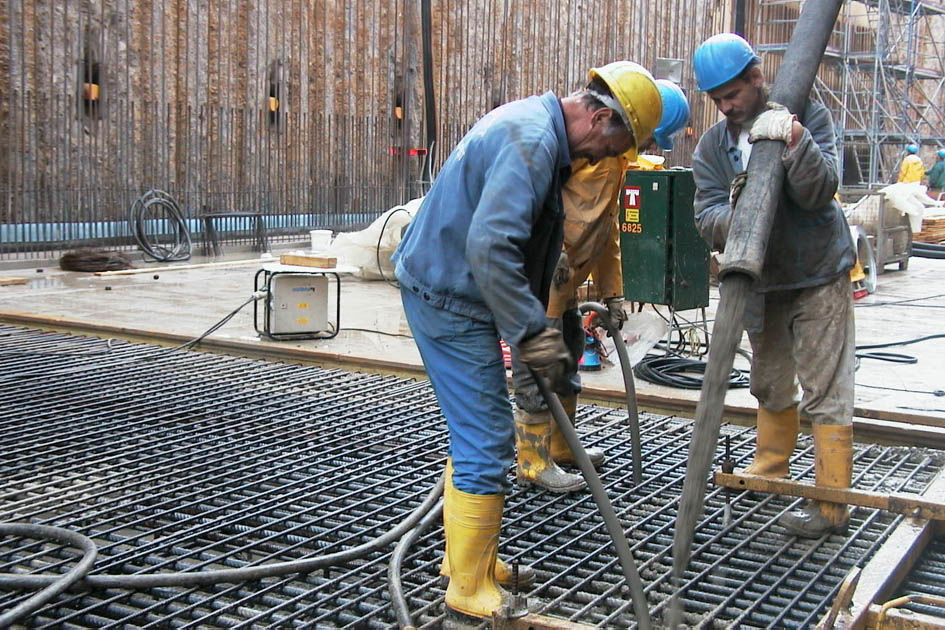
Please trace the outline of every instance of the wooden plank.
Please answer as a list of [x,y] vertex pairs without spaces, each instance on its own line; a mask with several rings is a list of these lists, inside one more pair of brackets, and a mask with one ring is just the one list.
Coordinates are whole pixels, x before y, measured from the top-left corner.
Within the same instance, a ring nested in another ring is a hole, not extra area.
[[280,263],[286,265],[292,265],[319,268],[334,268],[337,264],[337,258],[324,256],[300,253],[289,253],[280,255]]
[[122,270],[95,272],[94,276],[115,276],[130,275],[184,270],[220,267],[226,267],[256,264],[261,266],[275,262],[274,258],[255,258],[221,262],[192,264],[188,265],[178,265],[160,266]]
[[0,277],[0,286],[22,285],[27,283],[30,279],[23,277]]
[[776,479],[754,475],[716,472],[714,478],[716,485],[730,488],[812,499],[879,509],[925,519],[945,520],[945,502],[928,499],[921,495],[897,492],[891,493],[874,492],[852,488],[845,489],[810,485],[787,479]]
[[[925,519],[904,518],[887,540],[860,571],[858,583],[848,606],[843,608],[832,625],[824,625],[829,613],[817,627],[825,629],[829,627],[853,630],[860,630],[867,627],[871,605],[878,601],[883,601],[891,597],[895,589],[910,571],[930,540],[936,535],[938,525],[936,521]],[[921,496],[927,500],[939,503],[945,500],[945,475],[941,470],[926,490]]]

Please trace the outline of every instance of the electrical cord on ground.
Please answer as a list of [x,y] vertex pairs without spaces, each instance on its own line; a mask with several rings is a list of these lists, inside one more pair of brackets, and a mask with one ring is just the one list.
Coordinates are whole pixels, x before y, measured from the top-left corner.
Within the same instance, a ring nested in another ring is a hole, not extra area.
[[937,294],[923,297],[906,299],[894,301],[865,303],[858,303],[853,306],[856,308],[862,308],[882,306],[894,306],[905,305],[917,308],[945,308],[943,305],[926,305],[914,304],[914,302],[938,298],[945,297],[945,294]]
[[920,394],[929,394],[938,397],[945,397],[945,390],[915,390],[903,388],[897,388],[859,383],[855,383],[855,387],[861,387],[891,391]]
[[401,337],[411,339],[413,339],[413,336],[401,333],[394,333],[383,331],[371,329],[351,327],[343,327],[338,330],[341,331],[356,331],[363,332],[374,333],[387,336],[396,337]]
[[[420,505],[406,518],[386,533],[362,544],[345,550],[309,558],[234,569],[224,569],[187,572],[124,575],[87,575],[77,583],[93,589],[145,589],[163,587],[189,587],[260,580],[264,578],[309,573],[315,570],[350,562],[372,552],[382,549],[415,527],[421,520],[438,502],[443,492],[444,481],[442,475]],[[33,590],[46,587],[62,579],[59,575],[0,573],[0,590]],[[41,530],[45,526],[30,524],[10,524],[24,526],[22,535],[42,537]]]
[[399,206],[392,209],[384,221],[381,228],[376,247],[376,262],[379,274],[382,280],[394,287],[399,287],[399,284],[396,280],[392,281],[387,279],[384,275],[380,259],[381,242],[388,223],[391,217],[398,212],[406,212],[410,217],[410,213],[403,206]]
[[[266,289],[260,289],[252,294],[248,299],[200,335],[182,344],[172,347],[155,349],[153,353],[140,357],[119,361],[119,363],[128,363],[142,361],[157,361],[177,351],[193,347],[208,336],[221,328],[233,318],[243,308],[257,300],[266,298]],[[107,349],[103,351],[98,351],[85,354],[70,354],[54,355],[72,358],[85,358],[104,355],[112,352],[112,344],[116,339],[108,339],[106,343]],[[45,378],[52,376],[69,374],[88,370],[88,364],[44,373],[40,377]],[[0,379],[0,383],[7,381],[23,378],[23,374],[14,373],[3,375]],[[21,354],[24,356],[35,356],[41,353],[30,352]],[[0,356],[7,356],[8,352],[0,352]],[[13,355],[17,356],[15,350]]]
[[0,615],[0,628],[6,628],[25,616],[34,612],[58,596],[87,575],[93,564],[97,555],[97,549],[94,541],[82,534],[58,527],[25,523],[0,523],[0,534],[52,541],[83,550],[83,555],[79,562],[69,571],[62,575],[54,576],[52,581],[39,592]]
[[396,619],[401,630],[415,630],[408,605],[403,590],[401,576],[403,561],[415,541],[424,531],[441,518],[444,506],[443,501],[439,501],[436,506],[427,513],[414,528],[405,534],[400,540],[392,553],[388,566],[388,587],[391,598],[391,604]]
[[[191,238],[184,218],[179,206],[172,196],[160,190],[150,190],[134,201],[129,212],[129,225],[136,242],[146,255],[160,262],[167,262],[188,260],[191,256]],[[150,226],[167,219],[172,224],[174,237],[173,247],[168,247],[156,242],[148,230]],[[159,212],[166,214],[166,219],[162,219],[155,216]]]

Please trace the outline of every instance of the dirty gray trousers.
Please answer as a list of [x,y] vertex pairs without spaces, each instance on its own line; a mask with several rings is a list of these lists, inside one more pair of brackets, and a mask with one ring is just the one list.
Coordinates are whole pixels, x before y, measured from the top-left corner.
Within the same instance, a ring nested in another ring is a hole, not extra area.
[[[816,287],[765,293],[764,322],[762,332],[748,333],[753,353],[751,372],[751,391],[760,406],[775,413],[797,404],[800,416],[808,418],[812,424],[837,425],[850,425],[852,421],[854,392],[854,363],[855,345],[852,291],[849,274],[844,273],[835,281]],[[801,387],[801,396],[798,402],[795,375]]]

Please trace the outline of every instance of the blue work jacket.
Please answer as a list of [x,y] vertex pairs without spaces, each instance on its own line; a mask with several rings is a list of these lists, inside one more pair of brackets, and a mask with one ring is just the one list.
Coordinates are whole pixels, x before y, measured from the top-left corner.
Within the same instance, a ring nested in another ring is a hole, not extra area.
[[545,328],[545,315],[551,278],[562,247],[563,216],[561,189],[570,173],[570,155],[561,103],[552,92],[502,105],[479,120],[454,149],[440,171],[392,258],[396,276],[403,287],[417,294],[430,305],[493,324],[508,343],[514,346]]

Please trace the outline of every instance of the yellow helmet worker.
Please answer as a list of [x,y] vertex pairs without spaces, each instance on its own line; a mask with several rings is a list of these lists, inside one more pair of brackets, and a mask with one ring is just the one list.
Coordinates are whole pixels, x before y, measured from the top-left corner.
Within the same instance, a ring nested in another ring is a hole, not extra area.
[[637,63],[629,61],[615,61],[600,67],[589,69],[589,77],[592,81],[597,78],[601,79],[611,91],[617,103],[608,102],[610,97],[599,98],[608,106],[618,112],[635,139],[634,145],[627,153],[628,159],[636,160],[637,148],[647,143],[660,122],[662,114],[662,100],[656,81],[648,71]]

